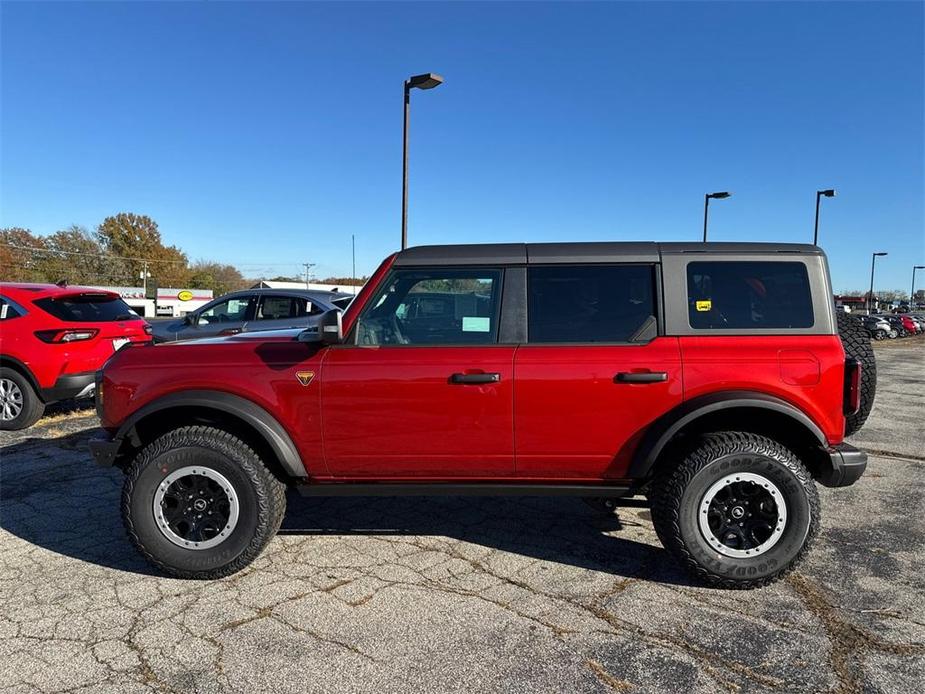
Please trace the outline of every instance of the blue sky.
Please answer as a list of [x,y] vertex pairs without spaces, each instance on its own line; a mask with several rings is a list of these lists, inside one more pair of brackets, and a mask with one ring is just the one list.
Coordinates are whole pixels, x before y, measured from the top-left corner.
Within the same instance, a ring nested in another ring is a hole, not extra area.
[[811,241],[815,190],[835,186],[839,197],[823,201],[821,243],[830,255],[835,289],[867,287],[871,251],[889,251],[878,263],[878,288],[909,288],[912,265],[925,263],[925,212],[923,208],[923,5],[919,3],[757,3],[367,4],[3,3],[2,7],[0,226],[23,226],[44,234],[74,223],[92,228],[108,215],[122,210],[148,214],[159,223],[163,237],[191,255],[238,264],[248,275],[297,273],[301,262],[315,262],[317,275],[350,274],[350,234],[357,235],[357,272],[367,273],[400,242],[401,84],[406,75],[428,71],[440,72],[447,82],[434,91],[414,93],[412,105],[410,243],[584,240],[699,240],[704,192],[731,189],[733,198],[711,204],[711,240]]

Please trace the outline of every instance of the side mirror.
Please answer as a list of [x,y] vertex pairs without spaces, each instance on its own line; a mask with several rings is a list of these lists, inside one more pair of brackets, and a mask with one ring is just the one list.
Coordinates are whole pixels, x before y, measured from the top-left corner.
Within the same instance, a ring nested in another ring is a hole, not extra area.
[[320,342],[326,344],[338,344],[343,341],[342,322],[342,312],[338,309],[331,309],[320,316],[316,325],[307,328],[297,335],[300,342]]
[[187,313],[183,318],[183,322],[188,325],[195,325],[197,321],[197,315],[194,313]]

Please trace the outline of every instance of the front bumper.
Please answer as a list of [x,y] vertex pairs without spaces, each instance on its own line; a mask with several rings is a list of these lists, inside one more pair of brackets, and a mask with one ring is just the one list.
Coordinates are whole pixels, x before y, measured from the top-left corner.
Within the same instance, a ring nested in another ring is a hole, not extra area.
[[51,403],[67,399],[90,397],[94,394],[95,380],[95,372],[86,372],[75,374],[69,374],[60,376],[52,387],[41,389],[42,400],[46,403]]
[[851,485],[861,477],[866,469],[868,457],[866,453],[846,443],[842,443],[827,449],[831,465],[817,480],[826,487],[842,487]]
[[104,431],[99,431],[89,442],[89,449],[97,465],[105,467],[111,467],[114,463],[120,447],[121,442],[117,440],[112,440],[108,434]]

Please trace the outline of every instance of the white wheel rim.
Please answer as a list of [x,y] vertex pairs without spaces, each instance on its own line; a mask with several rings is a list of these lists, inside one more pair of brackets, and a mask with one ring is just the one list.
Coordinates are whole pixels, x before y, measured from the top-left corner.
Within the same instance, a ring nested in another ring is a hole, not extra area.
[[[787,525],[788,511],[786,502],[779,488],[769,478],[753,473],[742,472],[726,475],[711,486],[703,496],[698,507],[698,521],[701,534],[713,550],[724,556],[735,558],[750,558],[766,553],[778,543]],[[774,503],[773,516],[769,507],[762,507],[760,517],[753,519],[753,514],[757,513],[758,508],[752,509],[753,500],[741,501],[732,495],[735,489],[749,489],[755,493],[753,498],[765,505],[769,499]],[[722,517],[726,530],[718,535],[711,523],[716,524],[717,513]],[[762,530],[760,540],[756,539],[755,523],[759,523]],[[731,538],[738,533],[737,541],[743,548],[737,548]],[[765,538],[764,524],[771,529]]]
[[21,414],[24,403],[23,393],[17,384],[12,379],[2,378],[0,381],[0,418],[4,421],[11,421],[17,418]]
[[[239,503],[237,495],[229,480],[215,470],[200,466],[189,466],[178,469],[166,476],[159,484],[153,500],[153,511],[157,527],[168,540],[181,547],[192,550],[204,550],[218,545],[225,541],[232,533],[237,524],[239,516]],[[206,500],[205,495],[193,494],[191,489],[174,488],[175,483],[182,482],[185,478],[204,478],[214,484],[211,490],[219,500],[223,494],[222,504],[227,503],[227,518],[223,510],[216,523],[209,513],[211,502]],[[167,517],[174,501],[183,496],[183,502],[190,505],[183,509],[198,515],[198,519],[203,521],[199,528],[207,527],[211,537],[201,540],[202,531],[182,534],[179,532],[183,526],[179,525],[175,516]],[[201,507],[193,506],[201,503]]]

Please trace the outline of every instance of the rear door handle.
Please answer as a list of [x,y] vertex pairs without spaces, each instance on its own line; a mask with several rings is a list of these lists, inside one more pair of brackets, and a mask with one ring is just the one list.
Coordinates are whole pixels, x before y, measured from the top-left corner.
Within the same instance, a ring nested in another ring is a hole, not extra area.
[[491,373],[479,373],[473,374],[455,373],[450,376],[450,383],[455,384],[482,384],[495,383],[500,381],[501,377],[500,373],[495,372]]
[[655,383],[667,381],[668,377],[667,372],[620,372],[615,376],[614,381],[618,383]]

